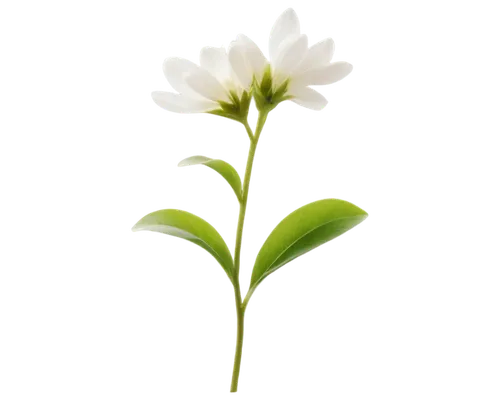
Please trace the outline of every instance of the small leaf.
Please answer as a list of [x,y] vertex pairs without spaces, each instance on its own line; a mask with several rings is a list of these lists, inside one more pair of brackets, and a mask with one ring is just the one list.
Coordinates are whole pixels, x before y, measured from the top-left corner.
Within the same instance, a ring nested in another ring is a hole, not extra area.
[[233,262],[231,254],[225,242],[216,229],[203,219],[193,214],[181,210],[167,209],[153,212],[147,215],[137,222],[132,229],[134,231],[146,230],[159,232],[178,237],[188,240],[203,248],[213,255],[223,268],[232,282],[233,280]]
[[204,165],[214,170],[220,174],[230,184],[239,200],[241,199],[242,186],[240,177],[235,169],[228,163],[224,161],[216,159],[212,159],[207,157],[201,156],[192,156],[181,161],[178,165],[180,167],[195,165]]
[[294,259],[346,232],[364,220],[369,214],[349,202],[335,199],[326,199],[311,203],[294,211],[279,223],[266,240],[257,256],[252,275],[250,290],[255,290],[256,286],[267,276]]

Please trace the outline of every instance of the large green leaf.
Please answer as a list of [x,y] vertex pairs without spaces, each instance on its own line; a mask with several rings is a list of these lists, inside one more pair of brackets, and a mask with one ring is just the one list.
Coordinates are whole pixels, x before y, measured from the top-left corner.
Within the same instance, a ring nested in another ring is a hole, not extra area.
[[195,165],[204,165],[214,170],[224,177],[233,189],[239,201],[241,198],[242,186],[240,177],[236,170],[228,163],[224,161],[216,159],[212,159],[204,156],[192,156],[181,161],[178,165],[180,167]]
[[146,230],[159,232],[178,237],[188,240],[203,248],[213,255],[223,268],[232,282],[233,280],[233,262],[231,254],[225,242],[216,229],[207,222],[201,218],[185,211],[172,209],[166,209],[153,212],[147,215],[137,222],[132,229],[134,231]]
[[349,230],[364,220],[369,214],[349,202],[335,199],[326,199],[311,203],[296,210],[289,215],[277,225],[265,242],[257,256],[252,275],[250,290],[254,290],[257,285],[267,276],[290,261],[331,240]]

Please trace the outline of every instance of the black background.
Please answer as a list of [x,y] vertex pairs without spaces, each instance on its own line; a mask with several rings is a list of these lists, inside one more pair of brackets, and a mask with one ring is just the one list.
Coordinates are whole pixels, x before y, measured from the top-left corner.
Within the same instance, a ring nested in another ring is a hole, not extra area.
[[[359,395],[382,393],[393,384],[389,371],[386,344],[397,338],[390,322],[396,316],[387,311],[389,300],[382,249],[390,243],[383,234],[384,208],[381,199],[385,191],[384,178],[392,167],[383,155],[387,150],[378,139],[385,135],[381,121],[385,118],[384,92],[380,85],[375,54],[379,50],[371,28],[360,22],[352,5],[342,7],[340,2],[297,2],[297,7],[305,7],[305,22],[318,32],[336,32],[337,37],[345,40],[345,55],[360,56],[363,73],[360,81],[346,81],[343,89],[329,89],[337,98],[337,113],[329,113],[329,121],[313,121],[310,113],[274,113],[272,135],[265,137],[265,158],[257,162],[257,215],[249,218],[249,246],[263,238],[263,226],[288,205],[288,200],[309,199],[312,192],[350,191],[355,199],[368,199],[370,207],[377,208],[378,224],[369,226],[369,232],[354,233],[352,241],[338,241],[336,249],[326,249],[308,265],[298,265],[296,273],[283,273],[264,297],[257,297],[257,313],[249,313],[249,383],[241,386],[242,399],[297,396],[350,398]],[[110,359],[119,364],[117,375],[128,392],[144,396],[199,396],[222,397],[223,360],[231,360],[232,340],[232,317],[231,298],[223,295],[223,282],[215,279],[214,264],[207,264],[207,257],[193,258],[191,249],[178,249],[172,241],[128,241],[126,216],[136,214],[136,208],[150,207],[153,199],[184,199],[186,207],[205,207],[226,227],[231,226],[231,196],[210,177],[201,177],[195,168],[192,177],[175,177],[175,169],[167,168],[167,160],[175,159],[177,151],[239,153],[240,137],[238,130],[223,128],[223,121],[160,121],[159,114],[151,112],[151,105],[124,104],[128,149],[126,182],[118,183],[126,193],[121,201],[123,241],[117,263],[109,267],[113,272],[109,285],[111,298],[106,324],[113,333],[108,344]],[[188,56],[201,39],[231,39],[231,24],[248,23],[250,31],[257,31],[257,39],[264,39],[264,23],[271,23],[271,7],[279,7],[279,1],[222,4],[211,2],[209,6],[169,5],[155,13],[141,29],[144,40],[130,40],[130,82],[134,82],[135,97],[141,102],[144,88],[158,88],[158,48],[184,47]]]

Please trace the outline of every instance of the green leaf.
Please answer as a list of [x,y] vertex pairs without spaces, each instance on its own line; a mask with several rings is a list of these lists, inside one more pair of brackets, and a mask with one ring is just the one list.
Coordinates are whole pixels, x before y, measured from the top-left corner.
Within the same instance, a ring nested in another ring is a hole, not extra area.
[[180,167],[195,165],[204,165],[214,170],[224,177],[233,189],[239,201],[241,198],[242,186],[240,177],[235,169],[228,163],[224,161],[216,159],[211,159],[207,157],[201,156],[192,156],[181,161],[178,165]]
[[264,278],[287,263],[298,257],[346,232],[364,220],[369,214],[349,202],[335,199],[326,199],[311,203],[294,211],[279,223],[266,240],[257,256],[252,275],[250,290],[253,291]]
[[191,241],[206,250],[215,257],[227,274],[232,282],[234,269],[232,256],[225,242],[216,229],[203,219],[193,214],[181,210],[167,209],[153,212],[147,215],[137,222],[132,229],[134,232],[143,230],[159,232],[178,237]]

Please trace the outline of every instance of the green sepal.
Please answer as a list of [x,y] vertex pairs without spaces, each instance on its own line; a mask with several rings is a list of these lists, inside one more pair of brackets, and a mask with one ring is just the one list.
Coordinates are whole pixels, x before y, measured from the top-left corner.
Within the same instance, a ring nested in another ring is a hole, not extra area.
[[242,121],[240,117],[235,115],[232,113],[225,112],[225,111],[221,109],[217,109],[219,110],[215,110],[209,111],[206,113],[216,115],[234,120],[239,122],[243,122]]
[[[271,106],[271,105],[266,97],[263,93],[262,89],[262,85],[258,84],[256,79],[254,78],[253,86],[255,89],[253,92],[253,97],[255,101],[255,106],[256,106],[258,110],[266,110],[272,107]],[[268,84],[264,82],[266,80],[263,78],[262,82],[266,85]]]
[[217,115],[231,119],[244,123],[247,119],[251,98],[251,93],[244,91],[239,98],[234,91],[230,91],[230,96],[232,100],[232,103],[224,102],[219,100],[220,109],[207,112],[211,114]]
[[246,120],[248,115],[251,100],[252,96],[251,95],[251,90],[250,92],[244,91],[240,99],[240,112],[245,121]]
[[278,103],[284,100],[285,94],[288,88],[289,80],[287,79],[286,81],[281,84],[275,92],[274,91],[273,98],[274,102]]
[[238,104],[233,103],[221,102],[223,101],[219,102],[219,103],[223,112],[239,118],[239,108]]
[[255,101],[256,106],[259,111],[264,113],[266,109],[267,111],[268,105],[268,101],[266,97],[262,94],[258,88],[255,90],[253,94]]
[[239,106],[239,104],[240,100],[236,92],[232,90],[229,93],[230,97],[232,101],[236,107],[237,109]]
[[262,96],[266,98],[272,95],[272,88],[273,84],[271,66],[267,65],[265,69],[264,73],[259,86],[260,92]]
[[267,113],[274,109],[278,104],[287,99],[285,95],[288,88],[289,81],[287,80],[280,85],[276,90],[273,90],[273,81],[271,68],[269,64],[265,70],[260,83],[254,80],[254,85],[257,89],[253,93],[257,108],[261,112],[265,112]]

